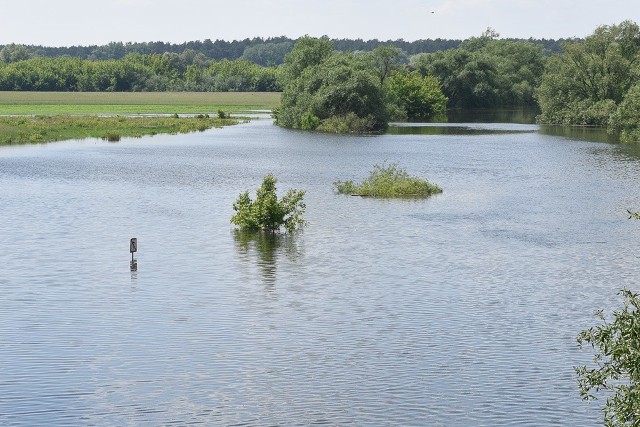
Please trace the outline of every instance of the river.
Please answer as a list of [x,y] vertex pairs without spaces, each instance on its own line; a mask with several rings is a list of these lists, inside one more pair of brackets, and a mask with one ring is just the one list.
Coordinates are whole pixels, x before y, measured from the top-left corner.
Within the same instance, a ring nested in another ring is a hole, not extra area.
[[[636,148],[563,135],[528,124],[490,124],[410,125],[381,136],[338,136],[283,130],[264,119],[251,123],[193,134],[124,139],[118,143],[90,140],[0,148],[0,424],[11,426],[56,425],[263,425],[601,426],[603,400],[584,402],[579,397],[574,366],[590,362],[592,352],[576,348],[576,334],[598,323],[592,313],[621,307],[620,288],[638,291],[640,222],[628,219],[627,208],[640,209],[640,151]],[[306,189],[306,226],[300,233],[272,238],[236,233],[230,223],[233,201],[244,190],[255,190],[269,171],[277,176],[281,194],[289,188]],[[427,178],[445,191],[426,200],[383,200],[336,195],[332,190],[334,180],[363,180],[374,165],[397,162],[411,174]],[[129,238],[138,238],[138,272],[129,271]]]

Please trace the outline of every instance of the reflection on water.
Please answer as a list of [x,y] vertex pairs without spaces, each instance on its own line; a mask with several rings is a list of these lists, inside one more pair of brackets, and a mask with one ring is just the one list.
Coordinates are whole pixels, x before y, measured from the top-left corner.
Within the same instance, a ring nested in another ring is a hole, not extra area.
[[452,109],[447,111],[448,121],[452,123],[508,123],[531,124],[536,123],[536,117],[540,112],[534,108],[504,108],[502,109]]
[[525,133],[529,133],[536,132],[539,128],[535,125],[518,125],[503,123],[505,124],[471,123],[392,123],[389,127],[387,133],[391,135],[481,135]]
[[260,269],[262,278],[265,285],[272,286],[276,284],[277,270],[277,262],[279,257],[284,256],[291,260],[298,258],[301,254],[296,238],[302,232],[287,233],[283,234],[278,232],[264,231],[249,231],[234,229],[233,235],[237,250],[241,258],[245,261],[255,263]]
[[602,128],[577,126],[556,126],[544,125],[540,127],[540,133],[579,141],[585,141],[600,142],[615,143],[619,142],[618,136],[614,134],[609,134],[606,129]]

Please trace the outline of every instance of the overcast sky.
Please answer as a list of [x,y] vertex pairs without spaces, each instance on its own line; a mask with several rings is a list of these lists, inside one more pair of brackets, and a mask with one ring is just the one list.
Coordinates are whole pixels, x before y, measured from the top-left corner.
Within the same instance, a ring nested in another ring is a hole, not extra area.
[[388,40],[403,39],[408,41],[439,38],[462,39],[479,35],[490,26],[503,37],[534,38],[563,38],[588,36],[597,26],[616,24],[628,19],[640,23],[640,0],[101,0],[0,0],[0,44],[16,43],[57,46],[104,44],[114,41],[131,42],[163,41],[175,43],[209,39],[239,40],[244,38],[285,36],[296,38],[303,35]]

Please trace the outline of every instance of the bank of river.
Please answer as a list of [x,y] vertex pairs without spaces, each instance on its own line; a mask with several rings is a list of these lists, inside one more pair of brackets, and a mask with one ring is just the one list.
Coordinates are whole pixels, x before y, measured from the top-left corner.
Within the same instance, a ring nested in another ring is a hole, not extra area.
[[173,116],[94,116],[86,115],[74,116],[64,115],[42,116],[10,116],[0,117],[0,145],[35,143],[41,143],[73,139],[94,138],[100,138],[111,142],[118,141],[123,137],[139,137],[147,135],[187,133],[232,125],[239,123],[240,119],[211,117],[207,115],[181,117],[177,114]]
[[[579,398],[573,366],[590,361],[591,354],[576,347],[577,332],[594,324],[593,311],[619,307],[618,290],[625,286],[638,291],[640,224],[627,219],[626,208],[640,208],[640,155],[636,148],[544,133],[535,125],[461,124],[461,132],[408,132],[366,137],[326,135],[286,130],[273,126],[270,119],[190,134],[123,139],[115,145],[98,139],[0,148],[0,248],[0,328],[1,332],[0,425],[170,424],[239,425],[474,425],[601,426],[600,402],[585,403]],[[305,188],[308,224],[300,234],[272,239],[234,233],[230,223],[233,202],[241,191],[255,189],[269,171],[279,177],[279,189]],[[445,192],[425,200],[383,200],[334,195],[331,184],[338,179],[362,180],[374,164],[393,161],[441,186]],[[138,237],[138,272],[129,272],[129,238]]]

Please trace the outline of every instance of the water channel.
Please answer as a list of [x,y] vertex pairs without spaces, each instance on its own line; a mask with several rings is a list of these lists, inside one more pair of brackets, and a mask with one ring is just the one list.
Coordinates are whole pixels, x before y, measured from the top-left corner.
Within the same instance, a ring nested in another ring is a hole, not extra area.
[[[625,286],[638,292],[640,222],[628,220],[627,208],[640,209],[640,152],[637,148],[576,137],[529,124],[476,123],[395,127],[387,135],[367,137],[316,134],[279,129],[266,119],[195,134],[124,139],[118,143],[90,140],[0,148],[0,424],[11,426],[54,425],[260,425],[601,426],[601,403],[580,400],[573,367],[590,361],[592,353],[576,348],[577,332],[598,323],[592,314],[601,307],[610,312],[622,304],[617,292]],[[279,190],[306,189],[307,225],[300,233],[272,238],[235,232],[229,221],[234,199],[245,190],[254,190],[269,171],[279,178]],[[384,200],[335,195],[331,183],[337,180],[363,180],[374,165],[392,161],[444,188],[444,193],[425,200]],[[129,238],[138,238],[138,272],[129,271]]]

